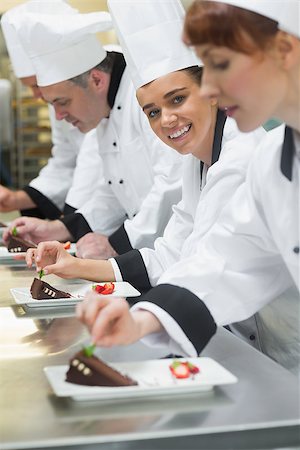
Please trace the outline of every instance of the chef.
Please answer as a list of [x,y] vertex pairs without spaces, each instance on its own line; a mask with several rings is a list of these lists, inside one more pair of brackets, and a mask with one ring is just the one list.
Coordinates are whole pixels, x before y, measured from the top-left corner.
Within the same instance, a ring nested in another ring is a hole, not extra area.
[[[0,212],[7,212],[15,210],[21,210],[22,214],[43,218],[54,219],[61,216],[64,206],[67,193],[71,186],[77,157],[84,135],[76,128],[64,121],[56,121],[53,107],[49,104],[49,113],[51,125],[53,146],[51,152],[51,156],[46,166],[42,169],[37,177],[21,190],[15,192],[0,185]],[[23,84],[31,89],[35,98],[42,98],[41,93],[36,81],[35,71],[31,62],[24,50],[14,27],[14,23],[24,14],[29,11],[44,12],[51,14],[74,14],[78,12],[62,0],[32,0],[9,10],[1,17],[1,26],[12,65],[15,75]],[[78,194],[75,199],[79,202],[73,206],[81,206],[88,198],[80,198]],[[95,144],[96,138],[89,137],[88,148],[92,145],[97,148]],[[95,177],[98,174],[95,169]]]
[[[53,222],[44,222],[27,218],[17,219],[11,226],[17,226],[19,234],[36,242],[52,239],[64,240],[71,239],[77,240],[91,231],[98,231],[97,239],[100,241],[98,257],[107,257],[122,253],[130,249],[153,245],[155,238],[162,234],[165,226],[171,214],[172,205],[181,198],[181,176],[182,170],[181,157],[156,138],[137,102],[134,89],[127,71],[123,56],[115,52],[106,53],[96,38],[95,33],[101,30],[101,12],[82,15],[75,15],[70,22],[61,14],[55,21],[49,16],[27,14],[20,23],[19,32],[36,71],[38,84],[45,99],[54,106],[57,118],[69,120],[82,131],[86,132],[97,125],[97,133],[100,153],[103,163],[104,182],[98,186],[89,204],[75,213]],[[108,64],[108,68],[95,68],[101,61]]]
[[[102,346],[128,344],[144,337],[150,345],[167,345],[172,352],[197,356],[214,334],[217,326],[246,319],[264,307],[270,308],[274,319],[260,322],[269,336],[263,350],[294,373],[299,372],[299,156],[300,152],[299,97],[300,35],[298,18],[300,5],[298,1],[257,2],[244,0],[221,1],[229,7],[212,2],[195,2],[186,18],[185,39],[204,60],[205,67],[202,92],[208,98],[216,96],[222,105],[236,120],[241,131],[249,131],[274,116],[288,124],[269,132],[266,139],[256,151],[248,170],[246,182],[240,186],[217,223],[199,243],[196,255],[184,259],[163,274],[154,288],[141,297],[141,301],[129,312],[126,300],[103,301],[96,316],[97,304],[95,298],[88,299],[79,307],[78,315],[91,329],[93,341]],[[292,292],[290,302],[275,299],[285,292]],[[220,29],[223,34],[220,41],[217,35],[217,44],[210,41]],[[237,26],[231,26],[234,17]],[[259,13],[256,17],[247,12]],[[202,35],[202,24],[206,31]],[[214,33],[206,32],[212,28]]]

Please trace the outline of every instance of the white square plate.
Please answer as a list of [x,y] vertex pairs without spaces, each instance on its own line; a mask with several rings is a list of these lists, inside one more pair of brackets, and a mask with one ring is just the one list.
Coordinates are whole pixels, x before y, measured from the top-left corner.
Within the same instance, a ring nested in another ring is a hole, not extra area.
[[188,358],[188,360],[200,369],[200,373],[187,379],[173,379],[169,367],[173,359],[164,359],[133,362],[107,363],[111,366],[140,383],[136,386],[108,387],[84,386],[71,383],[65,381],[65,376],[68,369],[68,365],[62,366],[49,366],[44,368],[45,373],[52,388],[56,396],[61,397],[70,397],[77,401],[94,400],[101,400],[131,398],[147,397],[152,396],[173,396],[181,394],[188,394],[211,390],[215,386],[236,383],[237,379],[234,375],[214,360],[206,357]]
[[[16,260],[16,258],[15,257],[16,255],[20,255],[24,256],[24,261],[25,263],[25,258],[26,252],[21,252],[17,253],[9,252],[7,248],[5,247],[0,247],[0,260],[10,260],[8,261]],[[72,243],[70,247],[71,248],[67,250],[70,254],[75,255],[76,251],[76,244],[74,243]],[[18,261],[23,261],[21,260],[17,260]]]
[[[83,283],[81,284],[73,284],[53,285],[53,287],[69,293],[75,297],[49,300],[39,300],[33,299],[30,293],[30,287],[22,287],[9,289],[17,304],[24,304],[29,307],[62,306],[73,305],[83,300],[84,295],[88,292],[92,290],[92,286],[97,283]],[[115,289],[113,293],[109,295],[105,295],[105,297],[132,297],[140,295],[140,292],[127,282],[115,282]],[[98,293],[99,298],[104,296]],[[98,284],[103,284],[106,282],[102,282]]]

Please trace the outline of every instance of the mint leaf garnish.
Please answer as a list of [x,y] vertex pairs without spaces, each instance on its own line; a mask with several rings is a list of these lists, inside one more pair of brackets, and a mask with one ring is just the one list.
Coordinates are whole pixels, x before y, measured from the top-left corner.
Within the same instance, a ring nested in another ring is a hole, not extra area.
[[83,353],[84,351],[85,356],[90,357],[92,356],[95,350],[96,346],[95,344],[90,344],[90,345],[83,348]]
[[42,278],[45,274],[43,270],[40,270],[39,273],[39,279],[43,279]]

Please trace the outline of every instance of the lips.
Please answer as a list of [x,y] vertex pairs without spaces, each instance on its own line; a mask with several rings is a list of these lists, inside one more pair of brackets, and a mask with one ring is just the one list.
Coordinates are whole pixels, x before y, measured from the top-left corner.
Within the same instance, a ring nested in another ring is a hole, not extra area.
[[189,124],[189,125],[184,126],[181,128],[170,134],[168,137],[173,140],[176,139],[180,138],[186,135],[189,131],[192,125],[193,124]]
[[223,107],[221,108],[225,113],[228,117],[232,117],[238,108],[237,106],[233,106],[229,107]]

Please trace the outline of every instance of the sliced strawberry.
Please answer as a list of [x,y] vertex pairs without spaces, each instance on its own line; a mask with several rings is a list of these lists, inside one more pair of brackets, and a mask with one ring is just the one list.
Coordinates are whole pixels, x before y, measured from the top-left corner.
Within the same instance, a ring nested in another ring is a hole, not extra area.
[[107,295],[112,293],[114,291],[115,287],[114,283],[110,282],[109,283],[105,283],[104,285],[97,284],[92,287],[96,292],[103,295]]
[[114,283],[110,282],[111,283],[106,283],[104,284],[104,288],[102,292],[101,293],[102,295],[106,295],[110,294],[114,291],[115,287]]
[[169,366],[170,370],[174,376],[178,379],[180,379],[189,378],[190,374],[189,368],[188,368],[186,364],[178,361],[173,361],[173,363]]
[[186,364],[191,374],[196,374],[200,372],[200,369],[196,366],[190,362],[188,361],[183,364]]

